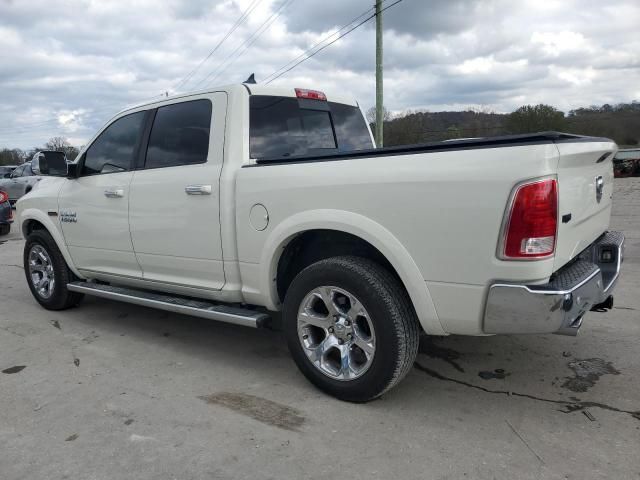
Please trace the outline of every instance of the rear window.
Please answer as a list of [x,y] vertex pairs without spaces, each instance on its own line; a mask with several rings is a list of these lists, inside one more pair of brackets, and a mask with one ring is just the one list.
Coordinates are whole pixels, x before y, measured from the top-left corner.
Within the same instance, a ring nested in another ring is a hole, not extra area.
[[306,101],[302,109],[297,98],[255,95],[250,97],[250,152],[251,158],[283,157],[352,151],[373,148],[372,141],[365,121],[358,107],[330,102]]

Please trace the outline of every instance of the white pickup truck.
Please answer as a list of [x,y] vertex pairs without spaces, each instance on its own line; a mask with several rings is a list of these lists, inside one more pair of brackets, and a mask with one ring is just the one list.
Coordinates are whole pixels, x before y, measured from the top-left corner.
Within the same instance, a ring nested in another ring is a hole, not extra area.
[[576,335],[586,311],[612,308],[611,293],[620,271],[624,238],[620,233],[608,231],[613,189],[612,159],[618,147],[610,140],[554,132],[375,149],[369,128],[356,102],[317,91],[243,84],[164,99],[127,109],[112,119],[86,146],[63,178],[48,177],[18,202],[18,222],[25,238],[24,265],[28,284],[36,300],[46,309],[59,310],[74,306],[86,294],[253,327],[267,326],[275,312],[282,311],[282,324],[292,356],[306,377],[323,390],[346,401],[366,401],[379,396],[399,382],[411,367],[418,349],[419,335],[554,333]]

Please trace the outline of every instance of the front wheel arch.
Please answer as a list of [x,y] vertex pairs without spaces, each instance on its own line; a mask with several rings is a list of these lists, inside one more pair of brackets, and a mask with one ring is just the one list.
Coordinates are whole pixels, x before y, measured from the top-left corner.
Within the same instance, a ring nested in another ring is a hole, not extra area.
[[41,229],[46,231],[52,237],[63,256],[68,266],[75,276],[82,279],[84,278],[76,268],[65,241],[60,227],[55,224],[53,218],[57,222],[57,216],[51,216],[39,209],[29,208],[20,212],[20,226],[23,237],[26,239],[31,232]]

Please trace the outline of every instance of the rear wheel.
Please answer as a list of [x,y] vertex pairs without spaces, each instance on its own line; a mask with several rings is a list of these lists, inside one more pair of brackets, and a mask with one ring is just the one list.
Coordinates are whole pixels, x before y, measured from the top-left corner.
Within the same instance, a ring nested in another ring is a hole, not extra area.
[[295,277],[286,294],[283,315],[285,333],[291,353],[302,373],[316,386],[339,399],[356,402],[365,402],[380,396],[398,383],[409,371],[417,354],[419,338],[418,321],[408,296],[396,278],[376,263],[360,257],[343,256],[331,258],[317,262],[306,268]]
[[10,228],[11,228],[10,224],[4,224],[0,225],[0,235],[6,235],[10,233]]
[[51,310],[63,310],[76,305],[83,299],[83,294],[67,290],[67,284],[76,279],[68,267],[61,253],[51,235],[44,230],[34,230],[27,238],[24,249],[23,262],[28,285],[35,299],[45,308]]

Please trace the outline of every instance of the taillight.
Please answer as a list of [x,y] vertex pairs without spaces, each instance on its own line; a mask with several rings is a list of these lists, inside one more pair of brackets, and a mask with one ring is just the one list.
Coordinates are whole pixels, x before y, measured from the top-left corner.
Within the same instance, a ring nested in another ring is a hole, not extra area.
[[6,192],[0,191],[0,203],[4,203],[8,201],[8,196]]
[[558,201],[556,179],[546,179],[520,185],[514,193],[503,234],[501,257],[505,259],[512,259],[543,258],[553,255],[556,246]]
[[314,90],[295,88],[296,96],[299,98],[316,100],[325,101],[327,100],[326,95],[322,92]]

